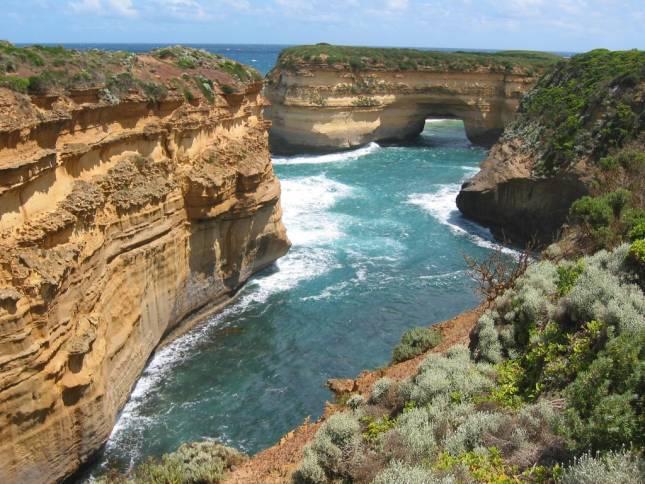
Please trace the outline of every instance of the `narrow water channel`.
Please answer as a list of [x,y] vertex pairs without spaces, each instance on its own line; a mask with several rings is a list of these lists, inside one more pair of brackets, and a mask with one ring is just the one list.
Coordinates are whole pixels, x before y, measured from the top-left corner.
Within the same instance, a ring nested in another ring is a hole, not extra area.
[[252,454],[271,445],[309,416],[318,417],[330,395],[324,384],[328,378],[353,377],[363,369],[387,364],[393,347],[407,328],[439,322],[475,305],[477,299],[466,275],[463,254],[482,256],[493,246],[488,232],[461,218],[454,204],[461,182],[475,173],[486,152],[468,143],[461,121],[429,121],[422,136],[413,144],[386,148],[373,144],[352,152],[320,156],[274,158],[275,169],[282,182],[284,219],[294,249],[274,266],[251,280],[229,308],[156,353],[137,385],[95,469],[95,473],[112,466],[127,467],[149,457],[175,450],[182,442],[213,438]]

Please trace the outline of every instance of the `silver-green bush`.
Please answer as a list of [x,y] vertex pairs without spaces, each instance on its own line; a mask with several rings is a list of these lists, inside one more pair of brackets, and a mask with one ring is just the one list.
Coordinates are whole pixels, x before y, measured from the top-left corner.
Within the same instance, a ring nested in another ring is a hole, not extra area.
[[645,481],[645,463],[641,456],[628,451],[621,451],[617,452],[610,452],[604,455],[598,455],[594,456],[586,454],[575,460],[572,466],[566,469],[560,481],[565,484],[640,484]]
[[376,381],[373,386],[371,394],[369,398],[369,403],[375,404],[380,403],[387,393],[393,383],[391,379],[385,377]]
[[373,480],[373,484],[428,484],[445,482],[447,484],[451,481],[443,481],[434,476],[431,472],[422,467],[410,465],[397,461],[393,461],[387,468],[377,475],[377,477]]

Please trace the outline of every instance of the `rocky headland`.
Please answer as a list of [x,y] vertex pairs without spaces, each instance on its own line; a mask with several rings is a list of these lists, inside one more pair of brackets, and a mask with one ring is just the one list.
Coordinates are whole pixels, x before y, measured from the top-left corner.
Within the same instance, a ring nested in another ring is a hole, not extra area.
[[559,60],[557,56],[543,53],[510,51],[495,54],[430,52],[407,49],[383,49],[317,45],[290,48],[283,51],[276,67],[268,76],[266,94],[273,106],[267,110],[267,117],[272,120],[271,146],[274,153],[343,150],[377,141],[399,141],[413,138],[422,132],[426,119],[431,117],[463,119],[468,139],[477,144],[489,146],[496,141],[506,125],[514,118],[520,99],[537,81],[539,74]]
[[6,43],[0,44],[0,228],[0,482],[54,482],[74,472],[105,442],[133,385],[152,352],[166,334],[190,317],[227,300],[251,275],[285,254],[290,245],[281,221],[280,186],[271,166],[261,78],[257,72],[224,58],[193,49],[167,48],[140,55],[121,52],[79,51],[45,47],[18,48]]
[[540,80],[538,84],[522,99],[517,118],[507,128],[501,139],[492,149],[477,175],[465,184],[457,200],[458,207],[466,216],[488,227],[500,238],[523,244],[532,241],[542,245],[548,243],[560,236],[573,202],[583,196],[597,194],[620,185],[633,191],[643,193],[642,168],[632,161],[617,162],[622,159],[632,159],[634,153],[643,152],[645,141],[642,126],[645,86],[643,82],[645,52],[636,50],[620,52],[597,50],[561,62]]

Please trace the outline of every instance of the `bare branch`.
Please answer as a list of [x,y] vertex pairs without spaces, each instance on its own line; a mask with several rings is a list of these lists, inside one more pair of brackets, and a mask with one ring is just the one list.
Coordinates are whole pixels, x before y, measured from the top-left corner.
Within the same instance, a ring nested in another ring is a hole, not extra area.
[[463,255],[469,269],[468,274],[477,284],[477,290],[484,299],[487,305],[490,305],[495,299],[503,294],[507,290],[513,287],[517,279],[524,274],[531,260],[531,243],[520,254],[518,258],[514,261],[503,253],[501,248],[496,248],[486,259],[479,261],[467,255]]

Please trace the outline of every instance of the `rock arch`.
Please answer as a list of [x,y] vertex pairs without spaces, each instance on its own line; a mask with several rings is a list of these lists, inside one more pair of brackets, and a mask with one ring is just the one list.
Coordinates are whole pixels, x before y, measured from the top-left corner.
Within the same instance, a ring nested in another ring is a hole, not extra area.
[[411,138],[421,133],[426,119],[430,117],[455,118],[463,120],[467,136],[473,143],[489,147],[497,140],[506,125],[513,119],[522,95],[535,84],[537,78],[531,75],[513,74],[482,69],[473,71],[398,71],[376,70],[357,73],[325,67],[293,70],[275,69],[269,76],[266,94],[272,105],[266,111],[266,115],[272,122],[270,137],[273,152],[281,154],[308,151],[330,151],[348,149],[374,141],[397,141]]

